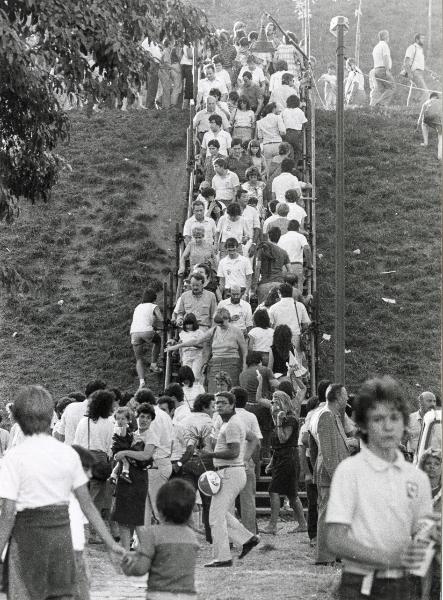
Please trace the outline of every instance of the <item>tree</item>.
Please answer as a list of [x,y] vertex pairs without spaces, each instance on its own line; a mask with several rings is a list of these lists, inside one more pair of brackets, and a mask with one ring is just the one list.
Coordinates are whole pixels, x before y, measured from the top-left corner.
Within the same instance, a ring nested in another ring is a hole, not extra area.
[[211,31],[204,12],[178,0],[37,0],[0,0],[0,220],[11,221],[18,212],[19,200],[23,198],[35,202],[40,200],[47,201],[63,162],[55,151],[57,143],[69,137],[69,119],[59,105],[57,94],[70,93],[77,95],[92,90],[95,82],[94,70],[98,69],[105,81],[126,80],[129,75],[141,82],[145,80],[150,61],[149,54],[141,48],[141,41],[147,37],[155,41],[161,40],[163,36],[188,37],[195,40],[207,37]]

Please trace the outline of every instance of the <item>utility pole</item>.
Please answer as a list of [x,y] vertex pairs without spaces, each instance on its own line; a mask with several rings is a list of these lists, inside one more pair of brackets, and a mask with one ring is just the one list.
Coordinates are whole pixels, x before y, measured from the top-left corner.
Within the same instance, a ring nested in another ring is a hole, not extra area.
[[427,57],[429,61],[429,59],[431,54],[432,44],[432,0],[428,0],[428,18],[427,47]]
[[335,255],[335,323],[334,346],[334,382],[345,384],[345,275],[344,254],[345,242],[344,219],[344,37],[349,28],[348,18],[342,16],[338,16],[332,19],[330,26],[330,31],[337,39],[337,48],[336,52],[337,62],[337,93],[336,116],[336,225],[335,238],[336,242]]
[[355,42],[355,59],[357,67],[359,67],[359,60],[361,40],[361,24],[362,4],[362,0],[359,0],[357,11],[356,37]]

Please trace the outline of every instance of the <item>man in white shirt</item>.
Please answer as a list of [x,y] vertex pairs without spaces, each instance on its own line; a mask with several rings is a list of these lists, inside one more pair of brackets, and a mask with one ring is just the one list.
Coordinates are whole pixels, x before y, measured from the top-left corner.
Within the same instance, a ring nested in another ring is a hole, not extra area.
[[261,230],[260,221],[260,217],[258,211],[255,207],[248,204],[248,191],[241,188],[237,194],[237,201],[241,209],[243,218],[247,227],[247,235],[249,239],[243,247],[243,254],[247,257],[249,256],[252,261],[259,239]]
[[425,391],[418,396],[419,409],[409,415],[409,421],[407,438],[407,448],[409,452],[416,453],[418,442],[423,422],[423,418],[428,411],[436,408],[436,397],[431,391]]
[[253,325],[251,304],[243,299],[241,299],[242,293],[240,286],[232,284],[231,289],[230,297],[220,301],[217,308],[226,308],[231,316],[231,322],[242,331],[245,337]]
[[377,86],[377,94],[372,100],[372,106],[383,105],[389,105],[395,90],[395,82],[391,72],[392,66],[392,62],[389,45],[389,31],[383,30],[378,33],[379,41],[373,49],[374,73],[375,79]]
[[[243,388],[238,386],[231,389],[230,393],[234,395],[235,399],[235,413],[242,421],[246,431],[251,433],[253,437],[253,441],[247,441],[245,454],[250,456],[249,460],[245,460],[246,478],[246,484],[239,494],[240,498],[240,502],[241,522],[247,530],[256,533],[256,504],[255,500],[256,492],[256,481],[255,464],[259,459],[260,454],[259,452],[261,441],[263,438],[256,415],[245,409],[246,404],[248,400],[248,392]],[[214,430],[218,433],[223,423],[222,418],[218,414],[214,416]]]
[[250,458],[245,450],[247,437],[253,441],[253,436],[246,432],[245,425],[235,411],[235,396],[228,392],[222,392],[216,395],[215,406],[223,422],[217,437],[214,452],[201,451],[202,458],[212,458],[214,463],[214,470],[219,471],[223,481],[220,491],[212,497],[209,518],[213,541],[213,561],[205,565],[205,567],[229,567],[233,565],[229,545],[230,541],[243,548],[238,558],[242,558],[247,554],[260,542],[260,538],[246,529],[230,512],[233,501],[246,485],[245,460]]
[[200,79],[198,85],[198,92],[196,106],[198,107],[202,105],[206,100],[209,95],[210,90],[214,88],[219,89],[222,95],[222,99],[226,100],[228,96],[228,91],[226,86],[224,82],[216,78],[214,66],[212,64],[205,67],[205,78]]
[[404,60],[403,73],[410,78],[419,90],[417,95],[416,102],[420,103],[420,104],[428,99],[428,87],[424,78],[425,66],[425,58],[423,49],[425,38],[423,34],[419,33],[414,36],[414,43],[407,48]]
[[287,69],[288,66],[285,60],[278,60],[275,65],[275,72],[270,76],[269,85],[269,91],[272,95],[272,93],[277,86],[281,85],[282,81],[282,77],[284,73],[289,73]]
[[287,158],[281,162],[281,174],[274,178],[272,184],[272,198],[278,202],[286,202],[285,195],[286,192],[291,189],[295,189],[299,191],[300,197],[303,189],[311,187],[311,184],[307,184],[298,180],[298,179],[293,173],[296,167],[295,161]]
[[294,300],[292,295],[293,291],[291,285],[287,283],[282,283],[279,287],[279,294],[280,300],[269,308],[269,313],[271,324],[274,329],[279,325],[283,324],[288,325],[292,332],[292,340],[295,348],[300,354],[300,338],[303,329],[310,325],[311,321],[304,305],[300,302]]
[[183,233],[185,245],[189,243],[192,237],[192,227],[196,224],[201,225],[205,231],[205,235],[204,240],[213,245],[216,231],[216,225],[213,219],[205,216],[205,207],[203,201],[196,200],[193,204],[193,215],[186,220],[183,229]]
[[240,186],[240,182],[238,176],[227,168],[227,161],[222,158],[218,158],[213,163],[215,171],[215,174],[212,180],[212,187],[216,192],[216,199],[222,202],[227,206],[233,202]]
[[270,98],[270,102],[275,102],[277,106],[277,113],[281,113],[287,106],[286,102],[289,97],[293,95],[298,95],[299,91],[294,84],[294,76],[289,73],[284,73],[281,81],[281,85],[275,86]]
[[209,130],[203,136],[201,147],[201,162],[204,164],[206,156],[207,147],[212,140],[216,140],[220,143],[219,153],[227,157],[228,155],[228,150],[231,146],[232,140],[230,133],[222,129],[222,125],[223,121],[221,116],[218,114],[214,114],[209,117]]
[[209,119],[212,114],[217,114],[221,117],[223,130],[228,131],[229,129],[229,122],[225,114],[217,106],[217,100],[212,96],[210,94],[206,100],[206,107],[196,113],[193,119],[193,126],[199,140],[202,141],[204,134],[210,130],[210,124]]
[[58,431],[54,436],[58,440],[70,445],[74,444],[74,440],[77,427],[80,421],[86,414],[92,393],[106,388],[106,384],[100,380],[95,380],[88,383],[85,390],[86,399],[81,402],[74,402],[68,405],[62,415]]
[[300,228],[303,232],[304,228],[304,222],[307,214],[303,207],[298,204],[298,200],[300,199],[300,195],[298,189],[288,189],[285,194],[285,200],[289,209],[287,216],[287,220],[296,220],[300,223]]
[[287,252],[290,260],[290,268],[291,272],[297,275],[297,287],[302,294],[304,281],[303,272],[303,258],[305,257],[308,269],[312,270],[312,256],[309,244],[305,236],[299,233],[299,222],[296,220],[290,220],[288,224],[288,231],[280,237],[278,245]]
[[232,286],[238,285],[244,293],[247,298],[250,290],[253,270],[250,261],[244,256],[239,254],[238,249],[239,244],[235,238],[229,238],[226,242],[225,246],[228,253],[219,263],[217,273],[219,280],[219,289],[222,294],[226,291],[231,290]]
[[137,391],[134,399],[140,404],[147,403],[154,407],[155,414],[155,418],[150,425],[149,430],[156,438],[158,442],[153,455],[153,465],[149,472],[148,491],[148,495],[146,503],[145,520],[145,525],[149,526],[151,519],[151,513],[159,522],[159,514],[156,505],[156,499],[161,486],[169,480],[172,472],[171,456],[174,438],[174,431],[172,421],[168,414],[159,408],[155,396],[151,390],[145,388]]

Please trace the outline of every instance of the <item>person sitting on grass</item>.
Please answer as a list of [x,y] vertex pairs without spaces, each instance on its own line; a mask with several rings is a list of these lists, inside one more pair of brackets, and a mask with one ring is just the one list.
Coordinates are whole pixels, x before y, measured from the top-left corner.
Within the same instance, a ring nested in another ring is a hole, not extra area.
[[189,483],[178,478],[165,483],[160,489],[157,498],[157,506],[160,517],[160,524],[139,529],[139,546],[135,552],[126,552],[121,565],[126,575],[139,576],[149,573],[147,597],[160,598],[179,598],[192,597],[196,594],[195,583],[195,572],[198,544],[194,533],[188,525],[193,509],[195,501],[195,490]]

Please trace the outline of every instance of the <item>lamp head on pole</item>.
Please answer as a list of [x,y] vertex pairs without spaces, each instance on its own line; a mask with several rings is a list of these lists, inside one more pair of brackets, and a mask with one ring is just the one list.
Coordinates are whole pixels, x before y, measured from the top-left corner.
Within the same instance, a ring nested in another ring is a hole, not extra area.
[[250,51],[257,59],[265,64],[271,62],[275,49],[272,43],[267,39],[265,29],[265,19],[264,14],[261,19],[261,23],[260,28],[258,39],[251,45]]
[[344,34],[346,34],[349,29],[349,19],[343,16],[336,16],[331,20],[330,27],[330,33],[336,37],[337,37],[338,33],[338,28],[341,26],[345,27],[344,28]]

